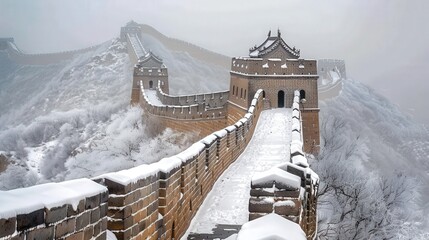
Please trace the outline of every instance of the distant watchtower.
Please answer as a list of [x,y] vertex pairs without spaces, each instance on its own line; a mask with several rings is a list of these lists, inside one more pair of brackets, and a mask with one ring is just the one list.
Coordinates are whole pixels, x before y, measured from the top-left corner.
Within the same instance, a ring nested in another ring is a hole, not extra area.
[[5,50],[9,47],[9,43],[14,43],[14,39],[12,38],[0,38],[0,50]]
[[282,38],[279,30],[276,36],[271,36],[271,30],[265,41],[261,44],[250,49],[248,57],[240,57],[232,59],[230,89],[228,114],[232,116],[243,113],[251,104],[251,98],[259,88],[264,90],[264,101],[265,108],[281,108],[286,107],[291,108],[295,89],[300,91],[304,145],[304,151],[309,152],[316,152],[320,143],[318,114],[319,110],[318,106],[317,73],[317,60],[312,60],[300,59],[300,50],[289,46]]
[[133,81],[131,99],[131,104],[134,105],[139,103],[140,97],[140,82],[142,82],[144,89],[156,89],[158,86],[158,81],[160,81],[160,87],[163,92],[169,94],[168,71],[166,67],[163,63],[162,59],[156,56],[152,52],[148,52],[145,56],[139,58],[138,62],[134,68]]
[[133,21],[131,21],[127,23],[126,26],[122,27],[121,28],[120,37],[122,41],[127,41],[127,34],[137,34],[140,38],[141,36],[141,28],[139,24]]

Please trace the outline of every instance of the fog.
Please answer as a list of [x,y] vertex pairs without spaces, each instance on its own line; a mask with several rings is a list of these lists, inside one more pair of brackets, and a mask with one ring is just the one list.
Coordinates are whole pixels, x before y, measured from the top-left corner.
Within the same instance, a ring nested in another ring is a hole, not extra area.
[[22,50],[32,53],[41,52],[51,52],[81,48],[97,44],[118,36],[120,27],[132,19],[140,23],[149,24],[168,36],[184,40],[229,56],[246,55],[249,48],[262,41],[270,29],[274,31],[280,29],[284,38],[289,44],[301,49],[302,57],[311,58],[345,58],[348,76],[369,84],[410,114],[414,114],[419,120],[429,123],[429,113],[425,109],[421,97],[429,89],[424,72],[429,66],[429,48],[426,43],[429,42],[429,29],[424,24],[429,21],[429,2],[424,0],[413,0],[409,1],[391,0],[373,1],[369,0],[353,1],[330,0],[324,1],[273,0],[269,1],[186,0],[178,2],[163,0],[156,1],[140,0],[119,1],[109,0],[86,0],[64,1],[46,0],[40,1],[20,0],[1,0],[0,5],[0,37],[14,37],[17,44]]

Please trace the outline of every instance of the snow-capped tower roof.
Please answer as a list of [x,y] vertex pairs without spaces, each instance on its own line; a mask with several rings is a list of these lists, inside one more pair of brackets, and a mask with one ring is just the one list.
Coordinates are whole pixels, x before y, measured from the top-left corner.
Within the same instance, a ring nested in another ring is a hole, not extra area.
[[139,24],[133,20],[129,21],[126,25],[126,27],[139,27]]
[[138,63],[138,64],[140,67],[159,68],[165,68],[165,65],[163,64],[163,60],[154,54],[150,51],[147,54],[139,58]]
[[291,48],[286,42],[282,39],[280,30],[278,30],[277,36],[271,36],[271,30],[269,30],[267,39],[263,43],[250,49],[249,50],[249,56],[253,58],[262,58],[275,57],[285,59],[298,59],[300,56],[300,51],[294,47]]

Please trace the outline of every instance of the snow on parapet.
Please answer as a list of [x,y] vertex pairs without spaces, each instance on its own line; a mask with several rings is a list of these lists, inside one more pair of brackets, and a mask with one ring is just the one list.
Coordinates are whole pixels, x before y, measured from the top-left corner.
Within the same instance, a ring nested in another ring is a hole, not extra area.
[[159,162],[155,163],[155,165],[157,165],[160,171],[164,173],[168,173],[172,171],[173,169],[180,168],[182,164],[182,160],[175,155],[175,156],[170,157],[161,159]]
[[301,185],[301,179],[297,176],[285,171],[275,167],[267,171],[263,172],[257,173],[252,177],[252,181],[251,183],[252,187],[261,188],[271,188],[274,184],[277,188],[286,189],[298,190]]
[[294,92],[294,96],[298,96],[299,98],[300,94],[300,91],[299,90],[295,90]]
[[292,118],[292,131],[296,131],[300,132],[301,130],[301,124],[300,120],[299,120],[296,118]]
[[291,136],[292,134],[292,141],[301,142],[302,142],[301,137],[301,133],[296,131],[292,131]]
[[296,118],[299,119],[300,117],[300,113],[298,109],[294,109],[292,112],[292,118]]
[[292,163],[299,166],[307,168],[308,166],[309,168],[309,165],[306,157],[305,157],[301,155],[296,155],[291,157]]
[[299,111],[299,103],[295,102],[292,104],[292,108],[294,109],[298,109]]
[[184,163],[188,161],[193,159],[193,158],[198,156],[199,154],[205,150],[205,144],[201,142],[196,142],[198,143],[195,143],[185,150],[176,155],[179,159],[181,159]]
[[220,138],[222,138],[226,136],[228,132],[226,129],[222,129],[222,130],[217,131],[213,133],[215,135]]
[[256,98],[255,100],[254,98],[251,103],[251,106],[256,106],[257,102]]
[[235,125],[232,125],[225,128],[225,130],[227,130],[229,132],[235,131],[237,128]]
[[266,239],[289,240],[305,240],[307,239],[306,235],[299,225],[274,213],[269,214],[255,220],[245,223],[238,234],[237,240],[259,240]]
[[211,134],[207,136],[201,140],[199,141],[207,145],[211,145],[212,143],[216,141],[217,137],[213,134]]
[[104,178],[121,184],[125,186],[131,183],[135,183],[139,180],[147,177],[150,176],[156,175],[159,170],[157,166],[153,164],[147,165],[148,164],[145,164],[132,168],[115,172],[104,174],[96,178]]
[[304,154],[302,150],[302,142],[298,142],[294,141],[296,142],[292,142],[290,146],[290,150],[291,156],[293,156],[298,155],[298,154],[303,156]]
[[76,210],[80,200],[100,194],[107,191],[107,188],[86,178],[57,183],[50,183],[38,185],[26,188],[22,188],[8,191],[0,191],[0,219],[6,219],[14,217],[21,214],[27,214],[37,210],[45,208],[50,209],[68,204],[72,206]]

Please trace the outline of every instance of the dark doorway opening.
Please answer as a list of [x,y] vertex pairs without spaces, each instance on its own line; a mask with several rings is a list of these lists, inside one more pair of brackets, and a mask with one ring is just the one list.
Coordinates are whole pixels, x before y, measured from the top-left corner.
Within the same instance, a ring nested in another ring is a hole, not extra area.
[[306,97],[306,95],[305,90],[300,90],[300,100],[307,98]]
[[153,87],[153,81],[149,81],[149,88],[152,89]]
[[285,101],[284,102],[285,98],[285,94],[283,90],[280,90],[278,93],[278,108],[282,108],[286,105],[284,103]]

